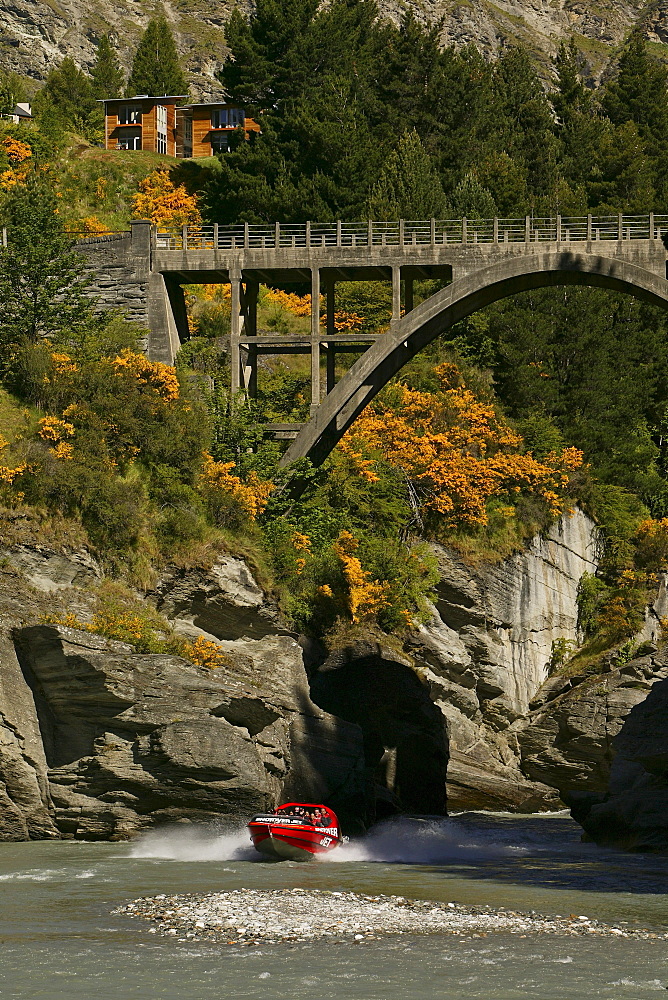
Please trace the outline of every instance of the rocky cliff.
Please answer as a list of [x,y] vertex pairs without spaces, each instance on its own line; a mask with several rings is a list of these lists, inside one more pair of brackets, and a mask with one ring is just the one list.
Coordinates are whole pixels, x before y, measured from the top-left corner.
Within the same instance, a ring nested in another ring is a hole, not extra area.
[[[647,788],[665,786],[664,752],[648,753],[652,719],[662,721],[666,708],[649,700],[668,677],[668,654],[650,643],[648,655],[624,665],[609,663],[599,677],[548,675],[555,641],[577,642],[577,585],[582,573],[595,571],[597,542],[594,524],[578,510],[529,543],[526,550],[498,564],[472,568],[451,550],[435,546],[441,576],[430,618],[403,643],[362,634],[329,653],[320,644],[291,635],[243,559],[223,553],[208,568],[169,569],[147,597],[182,633],[216,640],[226,662],[212,671],[172,655],[140,654],[126,644],[44,621],[44,615],[69,611],[86,618],[100,571],[87,552],[16,545],[6,548],[0,574],[0,840],[49,837],[120,838],[152,825],[173,821],[240,822],[251,813],[286,798],[326,799],[352,830],[396,811],[436,814],[461,809],[547,810],[571,803],[591,836],[600,836],[613,810],[635,811]],[[642,637],[655,640],[667,593],[663,584]],[[618,834],[631,844],[660,836],[651,832]]]
[[[235,0],[166,0],[162,4],[123,0],[113,5],[106,0],[84,3],[80,0],[0,0],[0,66],[42,81],[49,69],[70,54],[80,67],[90,67],[94,59],[95,43],[102,33],[111,31],[123,65],[129,67],[133,50],[151,15],[163,10],[174,31],[183,61],[190,75],[193,93],[205,99],[216,99],[222,91],[214,76],[227,55],[224,36],[224,27]],[[640,24],[650,41],[668,41],[668,4],[663,0],[610,0],[595,5],[577,0],[495,0],[423,0],[406,4],[393,0],[380,0],[381,14],[397,20],[407,8],[424,24],[441,24],[441,44],[475,45],[490,58],[511,44],[524,43],[537,53],[549,75],[549,61],[561,40],[575,35],[588,60],[591,77],[597,80],[615,49],[634,25]],[[247,12],[253,5],[248,1],[237,5]]]
[[364,731],[366,763],[375,784],[379,807],[428,813],[442,811],[445,799],[450,810],[489,808],[532,811],[559,807],[558,791],[522,773],[518,737],[531,700],[546,679],[555,640],[577,641],[577,585],[582,574],[596,569],[596,532],[593,523],[577,509],[572,516],[561,519],[545,537],[536,536],[524,552],[498,564],[474,570],[452,551],[434,545],[440,569],[436,603],[427,622],[399,650],[362,641],[330,655],[312,679],[312,696],[323,708],[359,725]]
[[[57,553],[24,547],[7,553],[0,580],[0,839],[18,840],[51,836],[116,839],[155,823],[184,820],[236,822],[282,798],[328,799],[351,826],[366,813],[362,733],[358,727],[329,715],[311,701],[301,650],[294,638],[266,627],[264,599],[255,602],[256,620],[249,617],[254,597],[260,592],[246,567],[239,582],[240,561],[223,558],[214,571],[221,591],[210,612],[229,634],[221,607],[236,600],[243,639],[222,641],[226,665],[213,671],[174,656],[135,653],[133,647],[75,629],[39,623],[45,615],[73,611],[86,617],[91,591],[63,585],[88,558],[82,553]],[[162,601],[168,588],[163,580]]]
[[635,850],[668,850],[668,682],[663,679],[653,687],[646,699],[632,709],[615,742],[615,753],[608,785],[603,802],[581,797],[579,802],[573,802],[574,815],[591,837],[601,843],[616,843]]

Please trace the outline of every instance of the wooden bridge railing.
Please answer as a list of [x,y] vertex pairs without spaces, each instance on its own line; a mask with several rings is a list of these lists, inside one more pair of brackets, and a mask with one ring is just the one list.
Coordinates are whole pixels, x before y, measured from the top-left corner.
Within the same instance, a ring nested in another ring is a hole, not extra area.
[[158,230],[153,237],[155,247],[160,250],[253,249],[434,245],[478,243],[579,242],[606,240],[616,241],[657,239],[668,235],[668,215],[649,215],[640,216],[627,215],[541,218],[528,216],[521,219],[474,219],[380,222],[350,222],[255,225],[248,224],[232,225],[185,226],[178,230]]

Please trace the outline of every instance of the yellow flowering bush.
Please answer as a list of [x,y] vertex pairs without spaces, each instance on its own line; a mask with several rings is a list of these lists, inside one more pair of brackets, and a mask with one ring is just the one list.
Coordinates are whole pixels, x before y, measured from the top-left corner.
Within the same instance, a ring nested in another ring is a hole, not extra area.
[[148,219],[156,225],[167,227],[179,227],[185,225],[197,225],[201,223],[201,215],[198,205],[197,195],[190,195],[183,184],[175,185],[171,179],[169,166],[161,165],[139,183],[139,190],[133,198],[132,206],[135,219]]
[[371,580],[369,573],[364,570],[358,557],[354,555],[359,546],[358,540],[347,530],[342,530],[333,546],[334,551],[340,561],[347,588],[346,603],[348,611],[353,622],[357,622],[374,617],[384,607],[388,605],[389,587],[387,581]]
[[273,488],[273,483],[260,480],[255,472],[251,471],[245,481],[231,471],[236,467],[234,462],[216,462],[209,453],[205,451],[203,464],[199,479],[198,486],[219,524],[246,518],[253,521],[265,508]]
[[152,388],[165,401],[175,400],[179,398],[179,385],[175,367],[159,362],[151,361],[144,355],[128,349],[123,351],[112,360],[112,367],[117,374],[131,374],[139,384]]
[[97,607],[90,621],[84,621],[73,613],[62,615],[46,615],[42,620],[50,624],[60,625],[129,644],[139,653],[177,655],[207,669],[216,669],[230,662],[217,643],[200,636],[193,641],[175,634],[168,623],[154,609],[142,606],[136,601],[118,595],[114,586],[104,585],[98,598]]
[[525,493],[543,499],[553,517],[570,508],[566,492],[572,472],[582,466],[582,452],[572,447],[549,455],[542,461],[520,451],[523,441],[498,414],[491,403],[478,397],[466,384],[456,365],[446,362],[435,369],[441,386],[438,393],[413,390],[400,383],[390,388],[385,396],[370,404],[343,438],[339,447],[360,477],[373,483],[375,457],[399,468],[414,485],[422,500],[422,513],[441,515],[449,527],[486,525],[488,519],[487,502],[493,497]]

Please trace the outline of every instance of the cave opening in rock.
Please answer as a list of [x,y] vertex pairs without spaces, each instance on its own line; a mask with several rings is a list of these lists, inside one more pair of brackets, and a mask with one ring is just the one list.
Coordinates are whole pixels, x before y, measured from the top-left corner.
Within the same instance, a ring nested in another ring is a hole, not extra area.
[[311,697],[322,709],[359,726],[363,731],[365,764],[369,781],[372,810],[376,819],[398,813],[442,815],[446,813],[446,779],[448,759],[447,739],[442,715],[430,699],[429,692],[409,665],[376,648],[368,651],[344,650],[332,655],[311,679]]

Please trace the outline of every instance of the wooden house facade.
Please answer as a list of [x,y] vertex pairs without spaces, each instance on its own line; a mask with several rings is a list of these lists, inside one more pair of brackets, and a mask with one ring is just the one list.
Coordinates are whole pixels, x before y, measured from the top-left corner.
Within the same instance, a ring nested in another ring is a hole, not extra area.
[[144,150],[182,158],[199,158],[227,152],[238,142],[242,129],[245,140],[261,132],[257,123],[246,116],[243,106],[226,102],[203,104],[177,105],[185,99],[184,94],[158,97],[138,95],[131,98],[104,99],[106,149]]
[[177,102],[184,100],[186,95],[168,95],[157,97],[138,95],[134,97],[104,100],[105,124],[105,149],[144,150],[171,156],[177,156]]
[[184,105],[177,109],[177,156],[187,158],[197,158],[206,157],[230,151],[238,140],[240,129],[246,141],[261,130],[254,120],[246,117],[244,108],[240,105],[224,102],[214,103]]

